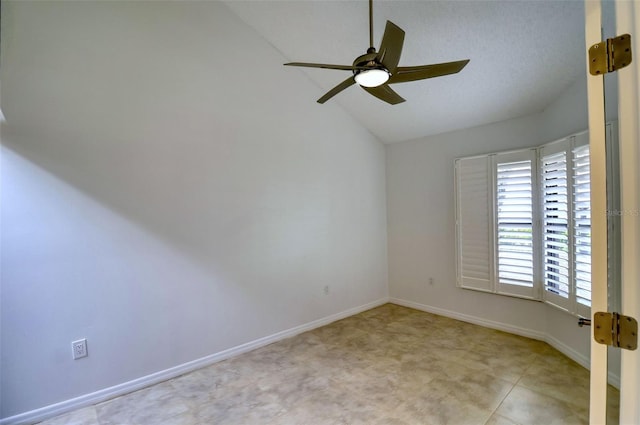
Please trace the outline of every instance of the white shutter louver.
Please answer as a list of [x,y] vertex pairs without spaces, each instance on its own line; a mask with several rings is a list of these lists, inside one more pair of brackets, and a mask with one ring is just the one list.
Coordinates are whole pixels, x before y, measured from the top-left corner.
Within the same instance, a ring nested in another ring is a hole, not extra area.
[[533,287],[533,210],[532,187],[532,160],[504,163],[498,163],[496,169],[496,213],[497,223],[496,230],[498,283],[503,284]]
[[484,290],[491,290],[492,286],[491,277],[491,253],[490,232],[491,212],[489,208],[490,193],[488,156],[469,158],[456,160],[457,241],[458,283],[461,287]]
[[573,201],[574,251],[574,276],[576,287],[576,301],[580,304],[591,307],[591,231],[590,198],[590,168],[589,145],[584,145],[573,148]]
[[568,299],[570,291],[569,278],[569,213],[568,204],[569,200],[567,174],[567,159],[566,150],[543,156],[541,162],[541,173],[543,225],[543,277],[545,297],[556,304],[559,300],[554,300],[554,295],[563,299]]
[[590,156],[587,131],[535,148],[457,159],[455,163],[456,185],[456,263],[458,287],[530,299],[542,300],[575,315],[589,318],[591,305],[591,235]]

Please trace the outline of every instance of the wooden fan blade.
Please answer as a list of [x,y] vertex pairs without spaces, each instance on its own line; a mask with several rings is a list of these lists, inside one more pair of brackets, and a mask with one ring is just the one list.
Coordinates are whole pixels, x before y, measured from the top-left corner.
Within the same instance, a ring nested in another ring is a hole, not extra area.
[[336,86],[319,99],[316,101],[321,104],[322,104],[337,94],[355,83],[354,77],[350,77],[341,83]]
[[353,71],[354,67],[353,66],[341,65],[323,64],[313,63],[309,63],[294,62],[290,63],[286,63],[283,65],[288,66],[308,67],[315,68],[319,68],[339,70],[344,70]]
[[407,82],[431,78],[457,73],[463,69],[469,61],[468,59],[459,61],[428,65],[405,67],[398,67],[386,84],[391,84]]
[[394,74],[398,65],[402,51],[405,34],[405,32],[391,21],[387,21],[384,34],[382,40],[379,51],[377,55],[376,60],[380,63],[392,74]]
[[376,87],[361,87],[366,91],[376,97],[392,105],[404,102],[406,100],[401,97],[387,85],[386,84]]

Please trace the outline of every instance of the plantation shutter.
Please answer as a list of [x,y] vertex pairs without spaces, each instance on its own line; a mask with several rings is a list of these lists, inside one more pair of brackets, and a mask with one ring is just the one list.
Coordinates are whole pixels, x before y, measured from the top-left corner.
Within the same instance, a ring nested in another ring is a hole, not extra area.
[[576,312],[589,318],[589,309],[591,305],[591,232],[590,179],[590,161],[588,144],[573,147],[573,221],[574,243],[574,271],[576,302]]
[[493,211],[491,204],[491,179],[488,156],[457,159],[455,165],[456,191],[457,282],[460,287],[488,291],[492,291],[492,252],[491,227]]
[[459,159],[455,160],[456,240],[456,270],[458,287],[544,301],[575,315],[589,318],[591,303],[591,248],[590,161],[587,131],[535,148]]
[[521,151],[511,153],[494,155],[495,171],[495,198],[496,210],[495,219],[497,292],[502,293],[530,297],[534,297],[534,194],[533,190],[535,163],[535,151]]
[[570,188],[567,174],[568,168],[568,159],[567,155],[568,139],[557,143],[546,146],[542,149],[541,162],[541,187],[542,191],[543,235],[542,241],[543,247],[543,277],[544,299],[548,302],[556,305],[564,309],[570,310],[569,295],[571,291],[570,284],[570,265],[569,210]]

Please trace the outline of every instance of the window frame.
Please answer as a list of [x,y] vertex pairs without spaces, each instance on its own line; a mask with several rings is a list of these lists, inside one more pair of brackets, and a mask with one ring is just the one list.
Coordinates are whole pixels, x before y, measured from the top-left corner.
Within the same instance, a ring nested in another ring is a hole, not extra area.
[[[461,288],[532,300],[541,301],[574,315],[584,317],[590,317],[590,307],[578,302],[576,294],[577,290],[575,276],[577,264],[575,249],[574,214],[575,208],[574,188],[576,181],[574,163],[574,149],[588,144],[588,131],[583,131],[559,140],[536,147],[474,156],[457,158],[455,162],[456,259],[456,285]],[[531,160],[532,240],[532,256],[533,262],[532,277],[533,285],[529,286],[500,282],[499,273],[498,218],[498,165]],[[567,299],[546,290],[544,278],[544,242],[545,232],[544,215],[545,209],[543,191],[543,157],[554,153],[565,152],[566,160],[567,203],[568,273],[569,290]],[[465,247],[464,233],[470,216],[482,217],[484,213],[488,216],[487,223],[479,222],[480,228],[477,234],[482,236],[487,233],[489,248],[488,255],[482,257],[488,259],[488,271],[484,274],[489,278],[479,282],[471,281],[462,271],[466,260],[462,254]],[[486,211],[477,211],[472,208],[479,208],[485,203],[476,199],[476,204],[464,211],[460,207],[466,201],[460,198],[465,190],[462,180],[461,171],[467,161],[473,160],[477,164],[484,162],[487,172]]]

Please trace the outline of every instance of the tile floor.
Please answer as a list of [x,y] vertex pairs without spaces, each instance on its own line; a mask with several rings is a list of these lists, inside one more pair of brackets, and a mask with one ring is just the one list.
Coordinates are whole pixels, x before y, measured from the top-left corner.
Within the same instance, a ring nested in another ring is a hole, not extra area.
[[136,392],[40,423],[44,425],[100,425],[285,424],[378,424],[382,425],[451,424],[504,425],[515,424],[588,424],[589,374],[586,370],[545,343],[390,304],[382,306]]

